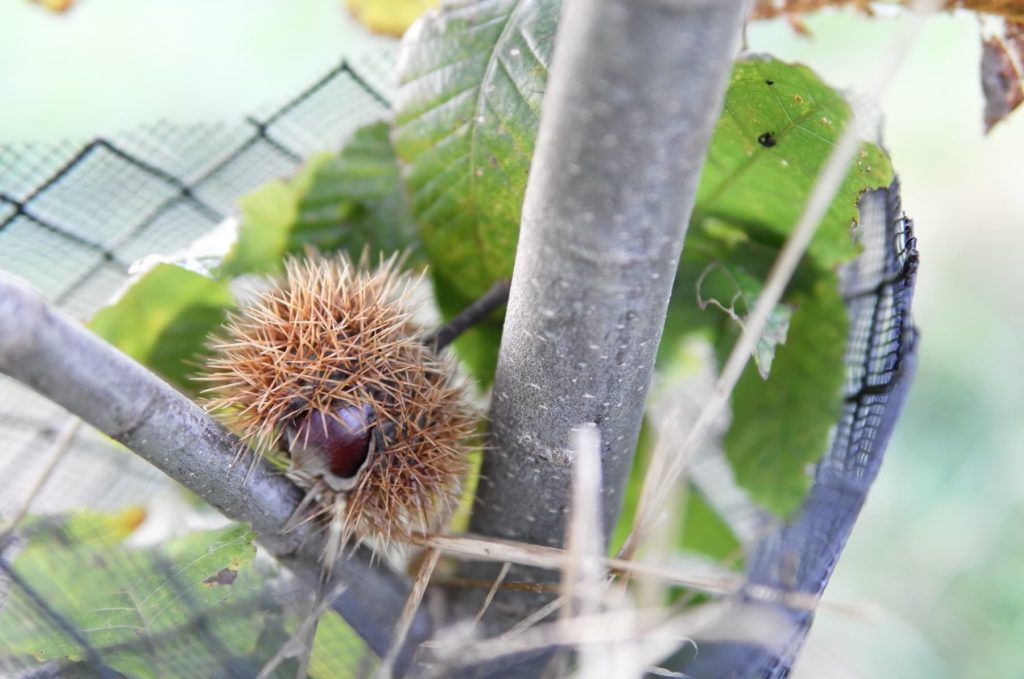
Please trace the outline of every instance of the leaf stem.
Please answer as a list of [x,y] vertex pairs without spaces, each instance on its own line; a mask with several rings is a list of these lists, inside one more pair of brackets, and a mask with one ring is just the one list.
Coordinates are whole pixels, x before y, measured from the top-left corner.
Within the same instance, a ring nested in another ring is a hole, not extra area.
[[436,351],[444,349],[454,341],[464,332],[501,306],[507,303],[509,294],[510,282],[507,278],[496,282],[489,290],[426,338],[425,342]]

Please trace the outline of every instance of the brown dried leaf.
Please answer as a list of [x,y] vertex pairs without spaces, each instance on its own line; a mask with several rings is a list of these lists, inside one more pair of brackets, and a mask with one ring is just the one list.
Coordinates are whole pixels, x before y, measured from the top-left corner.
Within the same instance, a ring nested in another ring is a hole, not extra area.
[[75,0],[31,0],[36,4],[40,5],[44,8],[53,12],[64,12],[70,9],[73,4],[74,4]]
[[985,17],[982,23],[982,37],[981,82],[986,101],[984,113],[985,129],[989,131],[1024,101],[1024,22],[1012,21],[998,17]]
[[817,11],[829,7],[845,6],[849,5],[867,13],[871,13],[872,0],[754,0],[749,19],[754,20],[769,19],[781,16],[785,16],[794,26],[798,33],[802,33],[800,19],[801,15]]
[[[914,0],[755,0],[750,13],[750,20],[769,19],[782,16],[791,18],[830,7],[842,7],[851,6],[870,15],[874,6],[911,5]],[[966,9],[985,14],[993,14],[1017,21],[1024,21],[1024,0],[946,0],[942,6],[946,10]]]
[[[944,0],[942,8],[950,11],[962,9],[977,12],[981,21],[983,48],[981,64],[981,83],[985,98],[984,122],[986,133],[1006,117],[1024,101],[1024,0]],[[750,21],[785,17],[797,33],[808,35],[809,31],[801,19],[806,14],[831,7],[851,6],[871,15],[874,6],[912,5],[913,0],[754,0],[749,17]]]

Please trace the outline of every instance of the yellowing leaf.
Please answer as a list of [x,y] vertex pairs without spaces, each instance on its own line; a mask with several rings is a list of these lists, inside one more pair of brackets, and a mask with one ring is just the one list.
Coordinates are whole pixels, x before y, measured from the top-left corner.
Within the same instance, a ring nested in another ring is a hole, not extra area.
[[32,0],[37,4],[48,10],[55,12],[64,12],[71,8],[71,7],[75,2],[75,0]]
[[370,30],[376,33],[398,37],[402,36],[411,24],[422,14],[429,9],[438,6],[440,0],[347,0],[348,9],[357,20]]

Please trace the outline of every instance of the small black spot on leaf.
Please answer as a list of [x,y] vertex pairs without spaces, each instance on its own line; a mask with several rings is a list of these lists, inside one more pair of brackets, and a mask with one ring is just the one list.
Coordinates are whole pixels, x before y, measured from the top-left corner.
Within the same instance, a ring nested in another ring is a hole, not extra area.
[[774,80],[770,79],[768,79],[765,81],[768,86],[772,86],[775,84]]
[[776,139],[773,132],[767,131],[760,135],[757,140],[763,147],[768,148],[774,147],[777,143]]

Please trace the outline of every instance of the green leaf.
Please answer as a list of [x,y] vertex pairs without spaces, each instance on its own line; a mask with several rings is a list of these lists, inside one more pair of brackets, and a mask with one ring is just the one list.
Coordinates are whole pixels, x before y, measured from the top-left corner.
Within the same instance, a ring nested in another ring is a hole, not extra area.
[[414,227],[409,214],[400,179],[399,169],[390,140],[391,126],[385,122],[377,122],[359,129],[346,143],[342,151],[319,166],[308,189],[300,193],[297,219],[291,231],[288,246],[289,252],[296,253],[311,245],[322,251],[344,250],[357,258],[366,247],[374,260],[379,253],[388,256],[395,252],[414,248],[418,245]]
[[841,412],[841,389],[844,378],[843,356],[849,320],[834,275],[817,280],[809,292],[801,292],[793,296],[794,310],[787,343],[778,350],[770,377],[766,381],[749,365],[735,388],[732,399],[733,420],[725,439],[725,452],[733,466],[738,483],[748,491],[756,502],[781,515],[787,515],[799,506],[810,484],[808,466],[817,461],[827,446],[829,432]]
[[[699,491],[692,484],[688,486],[681,533],[680,548],[687,551],[705,555],[722,562],[736,560],[741,554],[741,544],[723,518],[707,502]],[[734,561],[733,565],[739,563]]]
[[[695,224],[710,216],[744,227],[755,239],[778,244],[788,235],[807,201],[819,171],[833,149],[841,130],[850,118],[850,108],[841,95],[823,83],[809,68],[766,58],[745,60],[736,63],[726,95],[723,112],[716,126],[699,185],[693,219]],[[809,248],[808,255],[822,269],[833,269],[858,253],[849,231],[857,216],[857,202],[862,191],[890,185],[893,175],[887,155],[875,145],[864,143]]]
[[[664,371],[676,360],[677,349],[696,334],[717,345],[723,336],[742,326],[759,296],[762,285],[777,255],[777,248],[752,241],[740,227],[710,219],[691,228],[680,261],[667,314],[666,325],[657,361]],[[763,377],[768,375],[776,347],[785,341],[792,309],[788,302],[782,302],[773,312],[769,327],[760,340],[753,354]],[[816,280],[822,273],[805,265],[800,268],[788,294]]]
[[226,284],[171,264],[158,264],[135,281],[116,302],[98,311],[88,325],[95,333],[182,389],[193,390],[195,386],[191,379],[201,358],[208,353],[205,343],[209,333],[220,327],[228,310],[234,307],[234,300]]
[[[367,674],[361,676],[373,676],[380,662],[366,647],[362,640],[348,624],[334,610],[329,610],[318,620],[314,641],[309,660],[309,676],[314,677],[325,678],[344,676],[355,677],[356,667],[360,667],[357,658],[365,657],[366,665],[360,666]],[[352,674],[347,676],[342,668],[349,668]]]
[[[556,0],[501,0],[487,3],[451,2],[405,37],[399,66],[400,86],[396,102],[394,146],[403,165],[412,211],[431,264],[455,285],[462,297],[473,300],[497,279],[511,274],[520,214],[560,5]],[[792,228],[851,110],[843,98],[804,67],[768,59],[750,59],[736,64],[699,187],[693,222],[716,217],[741,227],[761,240],[777,246]],[[808,252],[816,265],[827,270],[857,254],[849,232],[861,191],[888,185],[893,175],[887,156],[876,145],[864,144]]]
[[295,184],[306,183],[311,179],[316,168],[326,160],[326,156],[318,156],[308,162],[303,173],[289,182],[277,179],[270,181],[240,198],[238,202],[241,213],[241,221],[236,242],[226,256],[221,268],[221,275],[236,276],[246,273],[269,274],[279,272],[281,261],[288,248],[289,233],[297,217],[299,188]]
[[711,261],[706,254],[688,246],[681,256],[666,316],[666,320],[656,358],[656,365],[661,372],[672,372],[674,366],[688,355],[686,348],[689,339],[700,337],[713,343],[722,331],[725,316],[702,308],[697,302],[698,286],[701,275]]
[[357,130],[339,153],[314,155],[294,178],[286,181],[272,180],[239,200],[242,218],[237,241],[225,259],[222,270],[223,275],[234,276],[244,273],[278,273],[284,256],[302,254],[309,246],[323,253],[344,250],[357,259],[365,250],[375,259],[379,253],[387,256],[397,251],[408,250],[415,254],[418,244],[401,185],[399,170],[390,141],[390,125],[378,121]]
[[[506,0],[484,3],[452,2],[405,37],[399,67],[400,82],[393,139],[404,173],[412,211],[435,276],[439,303],[448,316],[482,294],[494,281],[511,273],[522,203],[560,5],[556,0]],[[685,264],[696,239],[713,240],[728,249],[740,242],[766,247],[772,254],[792,228],[818,173],[850,115],[846,102],[804,67],[771,60],[749,60],[736,64],[726,99],[725,110],[712,139],[658,360],[670,360],[683,337],[696,332],[715,340],[722,332],[722,319],[700,311],[693,302],[700,273],[718,257],[697,253]],[[812,244],[806,268],[828,271],[857,254],[849,230],[861,191],[889,184],[892,174],[888,159],[878,147],[865,143]],[[499,335],[496,324],[461,341],[456,347],[485,381],[491,373]],[[784,333],[789,308],[780,306],[755,355],[760,368],[765,372]],[[740,277],[747,309],[759,293],[752,277]],[[765,132],[771,132],[771,147],[757,141]]]
[[[63,519],[51,517],[36,520],[24,548],[12,565],[14,571],[64,619],[77,629],[108,665],[131,676],[175,677],[202,676],[202,667],[217,667],[226,658],[246,657],[256,653],[266,605],[258,594],[260,581],[253,572],[253,533],[241,526],[189,534],[156,548],[134,549],[120,544],[133,517],[89,512]],[[4,639],[5,655],[30,661],[60,660],[81,661],[86,655],[78,642],[45,616],[25,619],[17,611],[35,610],[22,589],[15,586],[8,591],[9,601],[0,616],[0,638]]]
[[422,20],[404,39],[399,60],[399,87],[395,104],[394,147],[404,167],[406,187],[422,241],[432,267],[455,287],[462,299],[473,300],[485,292],[495,280],[511,276],[523,197],[561,4],[552,0],[496,0],[489,2],[460,1],[445,4],[441,11]]
[[[753,352],[754,359],[762,379],[767,379],[770,373],[771,367],[777,348],[786,342],[790,322],[792,314],[792,308],[786,304],[777,304],[770,313],[765,328],[758,339]],[[742,298],[747,311],[744,321],[756,304],[763,287],[761,281],[740,270],[734,274],[739,284]]]

